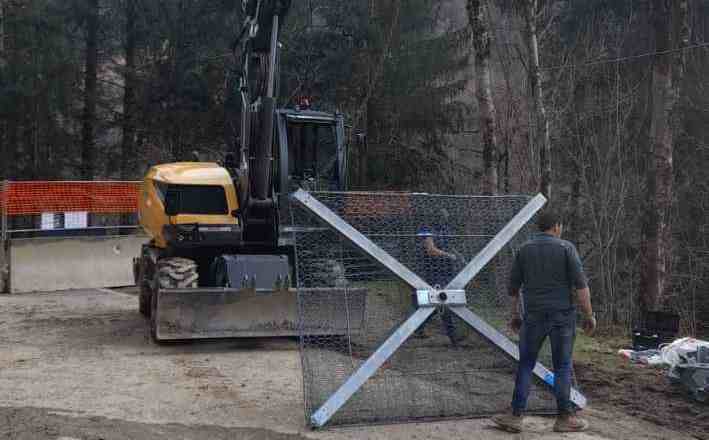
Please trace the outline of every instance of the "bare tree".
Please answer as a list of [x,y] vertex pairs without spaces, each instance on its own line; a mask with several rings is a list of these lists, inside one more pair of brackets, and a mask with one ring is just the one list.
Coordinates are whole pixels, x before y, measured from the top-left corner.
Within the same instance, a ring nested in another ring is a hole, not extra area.
[[[688,29],[687,20],[687,0],[669,3],[663,0],[653,0],[650,4],[655,46],[657,54],[653,64],[651,92],[651,118],[646,210],[643,222],[643,234],[640,291],[641,306],[646,310],[656,310],[662,307],[669,283],[668,266],[672,250],[671,225],[670,216],[672,207],[674,170],[673,159],[675,136],[674,131],[678,129],[678,124],[673,122],[677,105],[681,80],[681,69],[677,69],[675,63],[682,60],[669,51],[673,46]],[[673,36],[673,28],[682,30]]]
[[368,38],[375,41],[379,35],[383,40],[382,47],[376,47],[372,42],[368,42],[367,53],[367,59],[369,67],[367,81],[364,98],[355,112],[353,127],[358,128],[362,120],[366,121],[368,134],[365,141],[359,144],[358,159],[358,184],[362,187],[368,186],[368,162],[370,153],[368,137],[373,134],[372,125],[372,113],[371,109],[373,96],[383,77],[386,63],[394,37],[394,32],[398,28],[402,4],[401,0],[391,0],[386,3],[391,12],[388,23],[382,18],[384,6],[381,1],[369,0],[368,5],[368,17],[370,24],[370,31]]
[[524,7],[524,16],[526,28],[526,40],[529,56],[529,70],[530,86],[533,98],[533,107],[535,110],[536,127],[535,134],[540,128],[543,139],[541,147],[539,150],[541,170],[540,190],[547,198],[551,197],[552,170],[551,159],[551,144],[549,123],[544,105],[540,66],[539,49],[536,23],[538,4],[538,0],[525,0]]
[[491,36],[487,21],[488,14],[486,13],[487,5],[485,0],[468,0],[467,6],[475,56],[476,96],[479,108],[479,120],[482,143],[484,174],[483,193],[488,194],[496,194],[498,186],[498,149],[495,131],[496,121],[496,113],[491,90],[490,57],[490,48]]
[[[9,136],[7,135],[10,125],[4,117],[0,123],[0,180],[7,178],[9,174],[9,168],[8,164],[11,163],[9,155],[11,149],[9,143]],[[0,68],[2,68],[7,61],[6,44],[6,30],[7,10],[8,6],[3,1],[0,5]]]
[[124,85],[123,112],[123,128],[121,158],[121,179],[128,179],[134,177],[136,160],[135,141],[135,120],[137,111],[136,98],[136,21],[137,17],[136,12],[136,4],[137,0],[126,0],[125,7],[125,62]]

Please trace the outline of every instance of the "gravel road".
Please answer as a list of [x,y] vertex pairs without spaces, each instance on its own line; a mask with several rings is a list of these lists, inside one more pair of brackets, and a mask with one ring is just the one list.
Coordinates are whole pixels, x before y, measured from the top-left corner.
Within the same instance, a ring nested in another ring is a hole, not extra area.
[[[292,339],[267,339],[155,345],[149,340],[144,320],[137,311],[137,298],[131,293],[102,289],[65,292],[0,296],[0,439],[25,440],[74,440],[251,439],[255,440],[344,439],[507,439],[511,436],[491,428],[489,420],[466,420],[311,431],[304,424],[300,362],[296,341]],[[589,410],[585,412],[595,425],[590,433],[563,436],[550,433],[553,420],[540,418],[529,419],[529,429],[521,439],[683,439],[682,435],[621,414]]]

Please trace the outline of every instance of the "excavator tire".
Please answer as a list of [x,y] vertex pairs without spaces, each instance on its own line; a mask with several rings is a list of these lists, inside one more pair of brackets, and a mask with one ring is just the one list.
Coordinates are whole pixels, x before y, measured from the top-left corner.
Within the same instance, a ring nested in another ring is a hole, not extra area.
[[147,318],[150,318],[151,312],[151,305],[150,301],[151,295],[151,280],[146,279],[146,274],[150,273],[148,265],[153,264],[146,258],[140,258],[140,262],[137,268],[137,273],[136,282],[139,287],[139,310],[140,314]]
[[198,284],[198,275],[197,264],[192,260],[185,258],[173,257],[159,260],[157,264],[156,277],[156,288],[164,289],[177,288],[196,288]]
[[153,281],[152,292],[150,296],[150,330],[153,341],[159,342],[157,335],[157,319],[158,315],[157,310],[158,289],[187,288],[196,288],[198,285],[198,274],[197,265],[193,260],[177,257],[171,257],[162,259],[158,261]]

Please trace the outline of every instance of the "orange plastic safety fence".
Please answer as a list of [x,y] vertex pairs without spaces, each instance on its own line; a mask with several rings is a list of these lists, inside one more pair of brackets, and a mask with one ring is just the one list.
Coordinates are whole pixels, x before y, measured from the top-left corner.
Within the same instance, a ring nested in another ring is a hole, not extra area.
[[140,182],[121,182],[65,181],[61,182],[43,181],[23,181],[21,182],[6,182],[0,189],[0,204],[3,204],[2,209],[8,216],[33,215],[50,212],[65,212],[80,211],[99,214],[123,214],[136,212],[138,208],[138,198]]

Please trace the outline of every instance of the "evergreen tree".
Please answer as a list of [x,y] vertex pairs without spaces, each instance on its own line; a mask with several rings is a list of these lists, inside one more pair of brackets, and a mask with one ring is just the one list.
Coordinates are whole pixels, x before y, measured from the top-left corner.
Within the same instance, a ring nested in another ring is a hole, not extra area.
[[289,19],[283,57],[284,85],[282,89],[283,101],[293,103],[299,94],[311,96],[320,108],[341,110],[347,115],[355,133],[366,132],[366,141],[351,149],[353,169],[357,186],[364,188],[429,188],[433,182],[439,190],[453,190],[450,134],[460,130],[470,108],[459,99],[467,80],[461,73],[468,67],[468,52],[464,49],[468,32],[464,28],[445,33],[439,30],[435,12],[441,3],[430,0],[329,2],[316,0],[298,5]]

